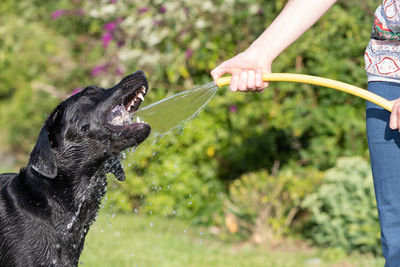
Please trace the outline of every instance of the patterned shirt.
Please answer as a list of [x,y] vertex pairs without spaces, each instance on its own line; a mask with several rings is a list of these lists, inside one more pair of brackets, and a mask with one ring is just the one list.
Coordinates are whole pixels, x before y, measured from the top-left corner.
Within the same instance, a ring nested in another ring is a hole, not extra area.
[[389,81],[400,82],[400,4],[400,0],[383,0],[383,4],[379,6],[375,12],[374,22],[371,35],[371,39],[364,54],[365,63],[365,67],[368,77],[368,81]]

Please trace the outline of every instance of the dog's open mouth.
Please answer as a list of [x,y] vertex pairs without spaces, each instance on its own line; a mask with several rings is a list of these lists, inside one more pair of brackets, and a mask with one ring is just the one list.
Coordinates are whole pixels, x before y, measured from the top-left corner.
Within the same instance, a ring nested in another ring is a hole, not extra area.
[[107,117],[107,125],[111,127],[114,130],[128,130],[132,128],[132,126],[138,123],[146,123],[143,121],[141,121],[139,117],[133,118],[134,111],[137,111],[145,96],[148,90],[145,86],[141,86],[140,88],[126,95],[121,99],[120,103],[115,106],[109,113]]

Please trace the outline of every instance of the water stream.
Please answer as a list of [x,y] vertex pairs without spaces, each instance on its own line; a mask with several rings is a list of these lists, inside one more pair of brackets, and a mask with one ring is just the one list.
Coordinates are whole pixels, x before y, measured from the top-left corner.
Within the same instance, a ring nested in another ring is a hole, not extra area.
[[141,108],[133,114],[133,119],[140,118],[140,121],[144,121],[150,125],[153,133],[160,134],[166,134],[169,130],[178,126],[182,123],[196,116],[201,110],[212,98],[215,94],[218,88],[213,81],[184,91],[161,100],[157,102]]

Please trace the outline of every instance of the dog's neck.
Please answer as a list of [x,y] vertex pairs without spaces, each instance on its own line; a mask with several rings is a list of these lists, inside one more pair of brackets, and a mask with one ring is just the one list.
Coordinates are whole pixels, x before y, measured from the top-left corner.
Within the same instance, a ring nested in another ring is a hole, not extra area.
[[[64,172],[62,168],[60,173],[54,180],[53,185],[59,188],[55,192],[63,192],[59,195],[54,197],[55,210],[63,209],[66,213],[54,213],[52,217],[55,222],[59,222],[57,228],[57,233],[59,233],[57,244],[65,251],[82,251],[84,245],[84,241],[90,227],[97,215],[102,200],[106,192],[107,181],[106,176],[105,161],[93,174],[87,175],[73,176],[68,172]],[[63,262],[71,262],[74,266],[76,259],[63,259]],[[65,189],[70,189],[69,191]]]

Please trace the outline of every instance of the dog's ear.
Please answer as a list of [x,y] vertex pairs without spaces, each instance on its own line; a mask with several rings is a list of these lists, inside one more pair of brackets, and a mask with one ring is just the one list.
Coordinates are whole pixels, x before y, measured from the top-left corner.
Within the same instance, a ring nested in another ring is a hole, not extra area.
[[57,176],[57,167],[55,157],[52,148],[51,142],[49,138],[49,133],[52,129],[55,123],[55,121],[60,119],[61,114],[60,107],[57,107],[55,111],[50,115],[45,124],[42,128],[39,135],[37,142],[31,154],[28,166],[38,173],[48,178],[53,179]]
[[46,127],[43,127],[40,133],[36,144],[31,154],[28,166],[38,173],[44,176],[44,177],[54,179],[57,174],[57,168],[55,159],[50,143]]

